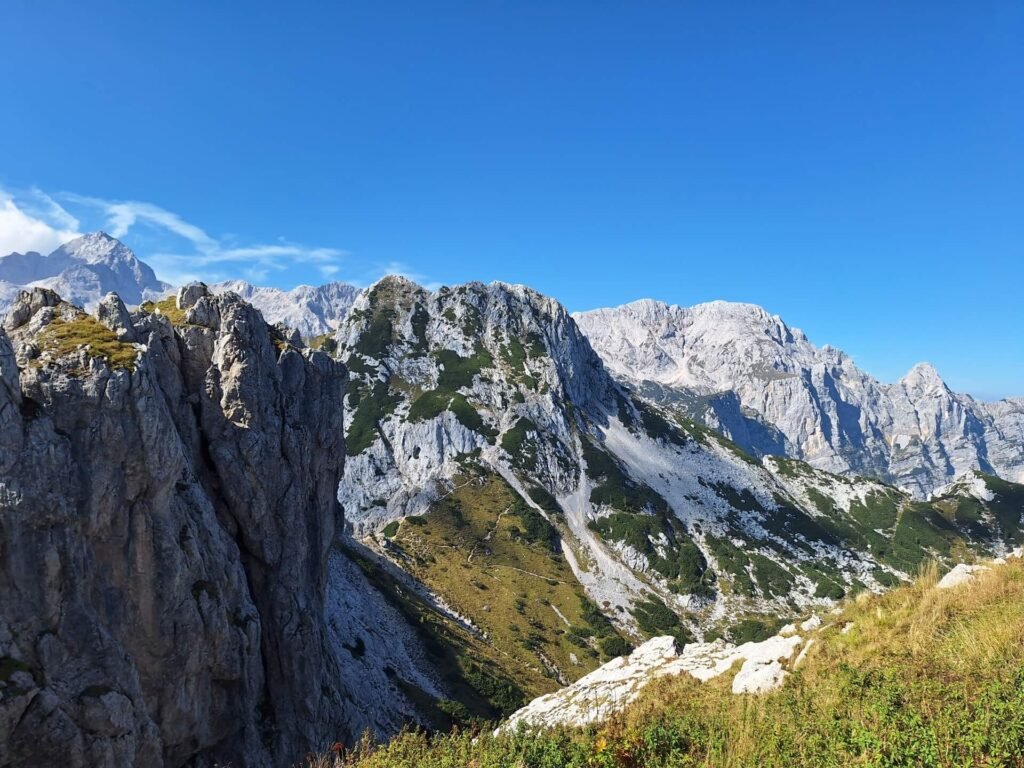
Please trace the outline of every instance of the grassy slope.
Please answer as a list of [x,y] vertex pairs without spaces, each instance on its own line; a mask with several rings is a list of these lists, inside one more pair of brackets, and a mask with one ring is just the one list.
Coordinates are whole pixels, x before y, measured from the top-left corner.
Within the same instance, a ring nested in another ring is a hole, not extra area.
[[[879,596],[866,595],[848,604],[834,623],[819,632],[804,662],[779,691],[758,696],[734,696],[729,692],[730,674],[702,685],[685,676],[652,683],[626,712],[599,727],[497,737],[460,733],[430,737],[420,733],[405,733],[378,750],[366,744],[346,758],[353,765],[374,768],[472,765],[476,768],[587,766],[884,766],[1024,766],[1024,563],[1018,560],[987,572],[974,584],[951,590],[935,590],[936,570],[931,567],[916,583]],[[843,635],[838,629],[849,621],[854,627]],[[322,765],[342,764],[333,757],[321,760]]]
[[[93,317],[77,309],[74,319],[67,319],[57,316],[40,332],[38,340],[42,352],[57,360],[84,348],[89,357],[103,359],[111,369],[123,368],[134,371],[138,352],[134,345],[119,341],[115,334]],[[85,372],[73,369],[70,375],[79,375]]]
[[485,635],[490,657],[521,689],[528,698],[559,688],[558,674],[566,681],[574,680],[606,661],[599,636],[614,634],[610,626],[588,613],[583,591],[561,553],[554,530],[497,475],[467,468],[467,473],[454,479],[454,490],[434,505],[423,518],[407,518],[386,528],[394,557],[402,561],[405,568],[461,615],[469,616]]

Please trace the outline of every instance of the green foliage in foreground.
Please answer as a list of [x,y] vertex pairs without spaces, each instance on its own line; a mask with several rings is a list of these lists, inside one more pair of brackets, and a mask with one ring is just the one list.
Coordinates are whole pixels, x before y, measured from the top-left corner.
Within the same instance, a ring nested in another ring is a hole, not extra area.
[[[362,768],[451,768],[467,766],[478,768],[653,768],[661,766],[761,766],[772,767],[849,766],[1024,766],[1024,565],[1016,562],[983,575],[976,584],[952,590],[936,590],[934,569],[913,585],[851,603],[833,625],[820,631],[805,660],[779,691],[755,696],[734,696],[729,692],[730,674],[701,685],[686,675],[652,682],[626,711],[597,726],[491,736],[489,730],[433,735],[407,731],[378,749],[368,739],[351,751],[321,758],[322,766],[352,765]],[[839,632],[847,622],[854,622],[850,632]]]

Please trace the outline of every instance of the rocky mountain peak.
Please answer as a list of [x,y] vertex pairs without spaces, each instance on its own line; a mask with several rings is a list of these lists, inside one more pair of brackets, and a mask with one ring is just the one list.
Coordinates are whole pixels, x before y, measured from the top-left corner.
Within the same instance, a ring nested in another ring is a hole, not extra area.
[[[571,682],[638,645],[636,660],[669,661],[670,650],[714,636],[735,644],[772,634],[782,618],[828,607],[852,590],[881,589],[915,572],[920,563],[966,551],[996,552],[1024,540],[1019,514],[1024,490],[985,474],[949,488],[941,499],[920,503],[879,482],[832,475],[795,459],[753,459],[724,438],[612,378],[579,326],[558,302],[520,285],[471,283],[432,290],[393,276],[357,293],[333,337],[305,341],[267,319],[236,292],[194,283],[131,312],[117,294],[104,294],[92,316],[41,285],[19,294],[0,334],[0,524],[5,537],[0,616],[0,764],[286,765],[335,738],[349,743],[367,727],[383,737],[412,722],[438,728],[513,712],[529,697]],[[778,357],[779,342],[764,336],[717,348],[723,364],[751,372],[752,390],[802,408],[805,386],[849,391],[851,372],[818,360],[805,371]],[[677,335],[654,339],[668,358],[714,381],[719,372],[686,356],[715,346],[690,334],[683,309]],[[899,450],[913,450],[912,430],[957,419],[941,405],[900,423]],[[786,336],[772,318],[726,306],[689,314],[749,317]],[[718,641],[700,664],[732,667],[731,650]],[[856,420],[837,407],[827,423],[851,436]],[[774,649],[746,677],[770,671]]]
[[[1024,470],[1024,455],[1019,446],[1019,410],[1006,403],[986,404],[950,392],[933,366],[921,363],[894,385],[884,385],[857,367],[851,358],[833,346],[815,347],[803,333],[757,306],[715,301],[686,309],[646,301],[574,315],[576,320],[606,364],[620,379],[664,402],[671,401],[690,416],[724,432],[753,454],[784,453],[830,471],[858,473],[890,481],[923,498],[967,468],[984,469],[1015,480]],[[728,398],[729,392],[737,397],[739,408]]]
[[907,389],[915,390],[922,393],[932,391],[949,392],[948,388],[937,370],[931,363],[922,362],[915,365],[899,380],[898,384]]
[[[40,286],[52,288],[72,303],[90,309],[96,306],[101,297],[110,292],[115,292],[129,304],[138,304],[147,299],[161,296],[171,288],[158,279],[152,269],[138,258],[126,245],[104,232],[95,232],[84,235],[66,243],[46,256],[35,254],[14,254],[0,259],[0,286],[27,287]],[[16,295],[16,290],[0,290],[0,299]],[[4,311],[4,305],[0,304],[0,312]]]
[[131,250],[117,239],[102,231],[87,233],[62,245],[51,254],[52,257],[61,254],[89,263],[108,262],[112,255],[135,258]]
[[199,283],[182,288],[177,297],[130,313],[115,293],[102,298],[97,316],[90,315],[40,286],[18,295],[0,333],[0,526],[5,540],[0,617],[0,658],[19,669],[19,683],[0,694],[0,763],[106,765],[289,764],[310,746],[346,733],[349,716],[338,703],[346,696],[335,650],[320,619],[325,610],[327,559],[341,516],[335,495],[344,460],[341,404],[346,377],[343,367],[323,353],[289,346],[237,295],[215,296]]

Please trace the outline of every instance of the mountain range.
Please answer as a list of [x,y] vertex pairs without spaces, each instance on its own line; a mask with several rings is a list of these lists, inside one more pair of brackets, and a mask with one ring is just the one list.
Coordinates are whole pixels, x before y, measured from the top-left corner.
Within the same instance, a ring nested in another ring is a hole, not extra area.
[[[803,332],[755,305],[717,301],[686,308],[645,299],[618,307],[577,313],[572,316],[608,370],[638,397],[679,413],[724,435],[753,456],[780,455],[800,459],[832,473],[878,478],[923,499],[964,472],[976,469],[1015,482],[1024,482],[1024,396],[987,403],[949,389],[933,366],[921,362],[894,384],[881,383],[859,368],[849,356],[832,346],[815,346]],[[14,253],[0,259],[0,315],[22,287],[49,287],[71,302],[91,310],[107,292],[115,292],[129,305],[167,295],[171,287],[155,278],[153,271],[121,243],[102,232],[79,237],[46,256]],[[232,291],[259,309],[268,322],[292,328],[306,339],[335,333],[364,289],[340,282],[282,290],[234,280],[210,285],[215,293]]]
[[[718,303],[683,310],[651,302],[572,316],[556,301],[521,285],[469,283],[432,291],[394,276],[361,290],[340,284],[284,292],[234,283],[158,292],[142,267],[130,269],[135,309],[105,290],[86,311],[40,284],[16,295],[0,330],[0,593],[0,764],[285,765],[335,740],[350,743],[367,729],[381,739],[412,723],[436,730],[509,715],[535,697],[568,685],[654,636],[722,648],[772,637],[784,623],[863,591],[879,592],[911,578],[921,566],[1002,554],[1024,542],[1024,488],[1015,478],[1014,401],[989,406],[949,392],[925,369],[888,388],[873,381],[836,350],[816,348],[800,333],[755,307]],[[126,247],[99,233],[63,249],[101,276],[131,262]],[[980,431],[974,455],[952,436],[967,403],[1000,424]],[[901,471],[890,446],[916,434],[923,446],[913,460],[932,475]],[[0,259],[1,274],[31,276],[37,256]],[[943,472],[933,471],[934,455],[955,456]]]
[[978,469],[1018,482],[1024,481],[1024,397],[987,403],[950,391],[932,365],[918,364],[895,384],[885,385],[864,372],[840,349],[813,346],[804,333],[755,305],[714,302],[686,308],[643,299],[614,309],[601,309],[573,315],[581,329],[612,372],[643,396],[683,412],[724,433],[755,456],[778,454],[799,458],[829,472],[877,477],[923,498],[965,471]]

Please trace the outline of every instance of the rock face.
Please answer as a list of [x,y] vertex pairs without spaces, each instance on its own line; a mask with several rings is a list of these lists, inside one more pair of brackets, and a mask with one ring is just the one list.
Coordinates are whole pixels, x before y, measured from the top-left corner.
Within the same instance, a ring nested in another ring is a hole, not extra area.
[[348,284],[333,282],[316,287],[303,285],[287,291],[266,287],[258,287],[239,279],[211,285],[211,290],[216,293],[234,292],[260,310],[267,322],[284,324],[297,331],[304,339],[336,331],[362,290]]
[[919,364],[894,385],[884,385],[863,372],[840,349],[814,346],[803,333],[754,305],[715,302],[684,308],[643,299],[617,308],[580,313],[574,317],[610,370],[647,397],[676,408],[722,432],[755,455],[784,454],[831,472],[872,476],[894,484],[922,498],[963,472],[978,469],[1014,482],[1024,481],[1024,398],[986,404],[949,390],[931,365]]
[[14,253],[0,258],[0,316],[22,287],[44,287],[52,289],[72,304],[92,309],[102,296],[111,292],[117,293],[123,301],[135,305],[145,300],[162,296],[170,290],[170,286],[157,279],[151,268],[136,257],[128,247],[103,232],[86,234],[63,245],[47,256],[32,252],[25,254]]
[[20,294],[0,334],[0,732],[0,765],[281,765],[346,732],[340,704],[346,692],[324,620],[328,552],[342,521],[335,494],[344,458],[341,402],[346,379],[345,369],[323,353],[300,350],[278,341],[257,311],[233,295],[215,296],[196,285],[180,292],[173,323],[163,314],[128,313],[116,295],[103,300],[98,322],[43,288]]

